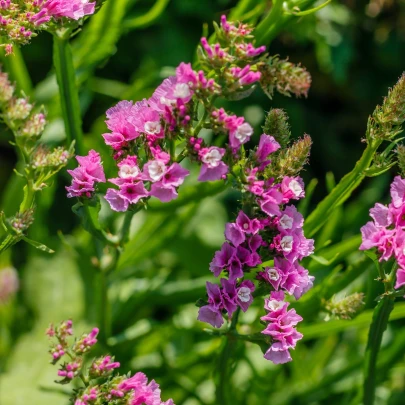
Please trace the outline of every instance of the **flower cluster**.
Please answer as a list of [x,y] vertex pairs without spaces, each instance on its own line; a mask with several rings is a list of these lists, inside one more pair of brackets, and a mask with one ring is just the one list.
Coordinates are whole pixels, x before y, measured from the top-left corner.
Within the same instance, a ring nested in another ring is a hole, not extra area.
[[69,320],[61,323],[58,327],[50,326],[46,333],[53,341],[50,350],[53,365],[67,356],[68,361],[61,364],[57,375],[63,379],[58,382],[64,385],[76,378],[80,378],[85,386],[76,390],[73,399],[74,405],[105,404],[109,403],[117,405],[175,405],[171,399],[165,402],[161,401],[159,385],[153,380],[148,383],[147,377],[142,373],[138,372],[133,377],[127,376],[114,375],[113,372],[120,367],[120,363],[116,361],[109,355],[94,359],[86,370],[84,363],[84,354],[88,353],[97,342],[98,329],[94,328],[89,334],[85,334],[71,344],[70,340],[73,335],[73,322]]
[[[49,180],[60,170],[67,165],[68,161],[72,155],[72,147],[68,150],[62,147],[57,147],[51,150],[39,142],[46,125],[46,117],[42,108],[38,109],[25,95],[18,97],[15,93],[15,87],[10,81],[8,75],[0,69],[0,115],[4,122],[13,133],[15,137],[15,144],[19,149],[23,158],[24,166],[19,174],[27,179],[27,187],[30,187],[29,194],[33,196],[36,192],[41,190],[49,185]],[[12,218],[5,222],[11,233],[16,233],[20,235],[30,226],[33,220],[33,215],[32,200]]]
[[296,313],[295,309],[286,310],[290,304],[284,301],[284,293],[281,291],[273,291],[268,299],[265,300],[265,309],[267,313],[265,316],[261,317],[261,320],[268,323],[267,327],[263,330],[263,334],[270,336],[273,342],[269,349],[265,353],[264,357],[276,364],[282,364],[292,360],[289,350],[294,348],[298,340],[299,340],[304,336],[296,330],[295,327],[303,318]]
[[74,178],[71,186],[66,188],[69,198],[85,196],[90,197],[95,190],[95,184],[99,182],[105,182],[106,180],[103,168],[101,163],[101,159],[99,154],[92,149],[87,156],[75,156],[80,166],[72,170],[68,170],[68,173]]
[[[268,176],[273,163],[282,159],[286,152],[280,151],[280,145],[272,135],[262,134],[258,147],[243,161],[243,172],[239,186],[243,192],[243,210],[239,212],[235,222],[226,224],[225,233],[226,240],[211,262],[210,269],[217,278],[223,274],[229,277],[220,279],[222,288],[207,282],[208,303],[200,308],[198,319],[217,327],[222,326],[225,312],[230,319],[238,306],[245,312],[253,300],[254,283],[244,278],[251,272],[256,272],[256,279],[269,290],[273,290],[271,298],[266,300],[265,309],[270,312],[261,320],[269,322],[263,333],[272,336],[272,345],[264,357],[276,363],[290,361],[289,349],[293,348],[302,335],[295,331],[294,327],[302,318],[295,314],[294,310],[286,311],[288,303],[284,302],[284,292],[298,299],[313,286],[313,278],[298,262],[313,253],[313,240],[305,238],[303,231],[304,218],[293,205],[286,205],[293,200],[298,200],[305,196],[303,180],[298,176],[284,176],[280,182],[276,182],[274,176]],[[288,153],[296,153],[298,141],[287,150]],[[273,312],[274,301],[279,303],[280,311]],[[273,264],[268,267],[267,262]]]
[[[186,157],[200,165],[199,181],[212,181],[225,179],[230,171],[229,167],[237,163],[240,150],[253,134],[253,129],[245,119],[214,107],[213,103],[216,97],[221,96],[228,97],[252,87],[261,77],[258,67],[261,62],[258,56],[265,51],[264,46],[256,49],[250,41],[250,29],[243,24],[239,25],[229,22],[223,16],[221,24],[222,42],[213,46],[209,45],[206,39],[202,38],[201,62],[202,70],[194,71],[190,64],[182,63],[176,68],[176,75],[166,79],[157,88],[150,98],[134,103],[130,101],[121,101],[114,107],[108,110],[106,123],[110,132],[103,134],[104,142],[112,148],[112,154],[117,164],[118,176],[107,180],[116,186],[108,189],[105,197],[114,211],[126,211],[137,204],[145,204],[150,197],[155,197],[164,203],[177,198],[179,187],[190,173],[179,164]],[[199,135],[203,127],[212,128],[215,134],[227,134],[228,141],[225,147],[209,146]],[[82,193],[72,193],[88,178],[82,179],[83,170],[70,172],[73,177],[72,187],[68,189],[70,197],[90,197],[94,190],[93,183]],[[201,106],[205,111],[201,117]]]
[[375,248],[380,261],[387,261],[394,257],[399,267],[396,276],[396,281],[395,288],[397,289],[405,285],[405,180],[398,175],[392,183],[390,188],[391,200],[390,204],[387,206],[377,203],[370,211],[370,216],[374,219],[361,228],[362,238],[361,250],[369,250]]
[[81,20],[84,16],[94,14],[96,2],[88,0],[30,0],[22,1],[2,0],[0,6],[0,35],[6,37],[5,49],[7,54],[13,53],[13,44],[23,45],[28,43],[32,37],[34,37],[39,29],[46,29],[52,25],[56,26],[62,22],[76,21]]

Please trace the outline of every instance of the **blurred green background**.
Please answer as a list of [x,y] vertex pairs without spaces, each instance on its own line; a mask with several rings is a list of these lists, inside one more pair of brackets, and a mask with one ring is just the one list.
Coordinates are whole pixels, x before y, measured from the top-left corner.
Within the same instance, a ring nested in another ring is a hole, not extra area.
[[[214,404],[216,372],[223,341],[201,332],[205,325],[196,321],[195,301],[205,294],[205,281],[211,277],[208,267],[214,252],[222,244],[224,223],[236,213],[238,194],[226,192],[179,208],[157,206],[148,213],[139,213],[133,223],[131,239],[110,282],[113,328],[108,350],[122,363],[124,370],[142,371],[162,384],[163,398],[173,397],[177,405]],[[227,104],[227,108],[245,116],[255,126],[257,141],[265,114],[271,107],[284,108],[288,112],[294,138],[309,132],[314,143],[309,166],[304,175],[307,182],[313,177],[319,180],[310,207],[323,197],[334,180],[338,180],[354,166],[364,147],[362,143],[368,116],[405,69],[405,1],[375,0],[369,2],[337,1],[313,15],[295,20],[270,45],[269,52],[305,66],[314,80],[307,100],[276,95],[271,101],[259,89],[248,99]],[[378,200],[385,201],[392,173],[373,179],[367,179],[344,208],[339,209],[317,239],[317,248],[332,240],[333,246],[316,253],[330,260],[321,264],[312,259],[306,264],[319,283],[323,279],[343,295],[355,291],[366,291],[366,311],[353,321],[325,321],[321,300],[327,297],[321,288],[295,306],[306,319],[300,329],[307,338],[297,347],[292,364],[277,367],[264,360],[259,347],[251,344],[236,344],[233,359],[237,359],[232,376],[233,404],[359,404],[362,362],[373,300],[377,295],[372,264],[357,251],[359,228],[367,221],[369,208]],[[0,404],[66,404],[68,388],[55,386],[56,368],[49,365],[44,329],[49,323],[73,316],[80,332],[96,323],[98,276],[94,263],[99,246],[80,226],[71,209],[73,202],[66,199],[64,187],[70,179],[63,172],[55,184],[41,195],[30,237],[46,244],[57,252],[52,256],[42,254],[21,242],[0,259],[1,267],[12,265],[18,270],[22,287],[13,302],[0,305]],[[95,67],[88,69],[97,53],[97,47],[82,56],[79,46],[74,47],[75,57],[83,62],[78,72],[82,88],[80,96],[87,147],[101,150],[108,175],[114,175],[108,151],[102,141],[105,111],[120,99],[139,100],[150,95],[155,87],[182,61],[193,61],[197,44],[204,28],[238,3],[227,0],[171,0],[157,19],[144,20],[154,1],[128,1],[127,19],[139,23],[134,27],[124,28],[111,56]],[[52,38],[44,32],[21,50],[35,89],[31,96],[48,110],[51,123],[45,136],[47,143],[55,144],[63,140],[63,131],[52,73]],[[384,339],[379,366],[377,404],[404,404],[405,362],[404,306],[399,308]],[[3,127],[0,134],[0,190],[3,210],[10,216],[20,200],[21,184],[12,174],[16,159],[10,135]],[[242,330],[259,332],[263,301],[259,298],[242,320]],[[114,229],[118,216],[103,208],[102,219],[107,228]],[[75,41],[86,40],[86,26]],[[107,18],[101,29],[112,29]],[[265,10],[269,2],[258,1]],[[184,188],[193,186],[192,178]],[[326,182],[326,172],[333,173]]]

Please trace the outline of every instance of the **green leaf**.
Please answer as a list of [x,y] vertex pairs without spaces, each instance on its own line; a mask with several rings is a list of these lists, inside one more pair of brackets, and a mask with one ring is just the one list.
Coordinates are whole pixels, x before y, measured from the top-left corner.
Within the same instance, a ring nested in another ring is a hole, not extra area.
[[394,307],[394,299],[391,297],[384,297],[377,305],[374,311],[371,325],[369,331],[368,341],[366,350],[364,367],[365,373],[363,397],[363,405],[373,405],[374,401],[376,385],[376,369],[377,359],[384,331],[386,330],[390,314]]
[[37,249],[51,254],[55,253],[56,252],[45,245],[41,243],[30,239],[24,236],[23,235],[22,240],[23,240],[29,244]]
[[307,16],[317,12],[318,11],[330,4],[332,0],[327,0],[326,2],[320,5],[309,10],[301,11],[286,11],[285,10],[286,14],[291,14],[298,17],[303,16]]
[[123,25],[126,30],[131,30],[145,28],[151,25],[162,16],[170,0],[156,0],[154,6],[144,15],[131,18],[124,20]]
[[[352,320],[333,320],[326,322],[322,322],[309,325],[304,325],[299,328],[299,331],[304,334],[303,340],[310,340],[328,336],[353,328],[363,328],[369,326],[373,318],[374,310],[367,310],[362,313]],[[405,302],[397,303],[389,317],[389,321],[405,318]],[[384,307],[384,312],[388,309]]]
[[84,153],[83,145],[82,124],[80,106],[74,66],[72,53],[69,41],[70,38],[60,37],[56,33],[53,37],[54,41],[53,53],[54,57],[54,64],[59,90],[60,100],[65,127],[67,142],[70,145],[74,140],[77,153],[80,154]]

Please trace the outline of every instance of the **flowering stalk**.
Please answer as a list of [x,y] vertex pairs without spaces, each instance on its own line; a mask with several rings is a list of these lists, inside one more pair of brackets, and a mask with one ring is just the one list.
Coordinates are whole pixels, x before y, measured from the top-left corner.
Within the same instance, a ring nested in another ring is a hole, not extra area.
[[351,172],[345,175],[328,196],[323,199],[309,216],[306,222],[305,230],[309,236],[313,236],[327,220],[335,208],[344,203],[350,196],[352,192],[356,189],[366,176],[375,176],[388,170],[392,165],[389,156],[382,154],[384,158],[381,163],[378,158],[377,152],[384,141],[395,142],[395,138],[402,130],[401,126],[405,119],[404,113],[405,109],[405,75],[402,75],[395,86],[384,100],[382,106],[377,106],[373,114],[368,121],[366,136],[367,146],[362,156]]
[[67,164],[72,152],[61,147],[50,150],[38,142],[45,128],[46,122],[45,115],[41,108],[37,113],[27,97],[16,98],[15,93],[15,86],[10,82],[6,73],[0,71],[0,102],[1,118],[13,133],[15,138],[15,144],[18,150],[23,167],[21,173],[16,173],[27,180],[24,189],[24,196],[17,213],[13,218],[5,219],[2,215],[1,222],[7,235],[0,244],[0,253],[19,241],[23,240],[42,250],[51,251],[47,247],[27,238],[26,232],[33,221],[35,194],[48,186],[52,177]]
[[[388,207],[378,203],[370,210],[370,216],[374,219],[361,228],[362,242],[360,249],[366,251],[376,264],[380,276],[376,279],[383,283],[385,293],[378,299],[380,300],[374,311],[372,323],[370,327],[365,360],[365,375],[363,401],[367,405],[374,404],[375,386],[375,378],[377,359],[384,331],[387,327],[389,316],[394,307],[394,301],[397,296],[404,296],[405,292],[402,288],[405,284],[405,180],[398,175],[390,186],[391,202]],[[390,267],[389,273],[384,272],[386,265]]]
[[61,323],[58,327],[50,326],[46,333],[52,340],[49,352],[52,357],[51,363],[54,365],[64,360],[60,365],[58,375],[61,379],[55,383],[62,384],[68,384],[75,380],[82,380],[79,388],[75,389],[72,398],[74,405],[108,404],[121,405],[174,405],[172,398],[165,402],[161,400],[159,385],[153,380],[148,383],[147,377],[142,373],[138,372],[134,376],[113,374],[121,366],[112,356],[107,355],[92,359],[89,367],[85,366],[85,358],[97,342],[99,329],[95,328],[88,334],[84,334],[78,339],[76,338],[72,343],[73,329],[73,322],[69,320]]

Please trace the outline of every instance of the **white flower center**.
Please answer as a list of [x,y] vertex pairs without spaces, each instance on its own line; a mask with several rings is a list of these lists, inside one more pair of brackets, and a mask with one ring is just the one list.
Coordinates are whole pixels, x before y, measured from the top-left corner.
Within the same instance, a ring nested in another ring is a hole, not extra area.
[[185,83],[179,83],[175,86],[173,94],[177,98],[186,98],[190,96],[191,94],[189,86]]
[[289,183],[289,187],[290,189],[296,197],[299,197],[303,191],[303,189],[300,184],[297,180],[293,180]]
[[270,280],[275,281],[277,281],[279,279],[279,275],[276,269],[274,268],[268,268],[267,270],[267,274]]
[[281,247],[284,252],[291,252],[293,247],[293,237],[288,235],[286,236],[284,236],[281,241]]
[[280,226],[284,229],[292,229],[293,222],[293,218],[289,217],[288,215],[284,214],[281,218],[279,222]]
[[160,99],[160,103],[163,105],[170,107],[175,105],[176,103],[176,101],[162,96]]
[[269,300],[267,306],[270,311],[275,311],[282,308],[284,304],[284,302],[283,301],[271,300]]
[[138,176],[138,175],[140,172],[138,167],[137,166],[123,165],[120,168],[119,173],[119,177],[124,178],[132,178]]
[[205,154],[202,159],[202,162],[206,164],[211,168],[214,168],[218,166],[222,158],[221,154],[220,153],[217,149],[212,149],[212,150]]
[[248,223],[244,223],[243,226],[243,227],[246,231],[247,229],[248,231],[249,225]]
[[157,134],[161,132],[161,126],[160,122],[156,121],[149,121],[144,124],[144,129],[146,133],[151,134]]
[[251,292],[249,288],[247,287],[241,287],[238,292],[238,298],[243,302],[247,302],[250,300]]
[[248,123],[244,123],[238,127],[236,132],[235,135],[236,139],[237,139],[242,143],[246,142],[250,137],[253,133],[253,129]]
[[154,181],[159,181],[163,176],[166,170],[166,166],[165,165],[162,161],[156,160],[155,160],[148,166],[148,170],[150,178]]

